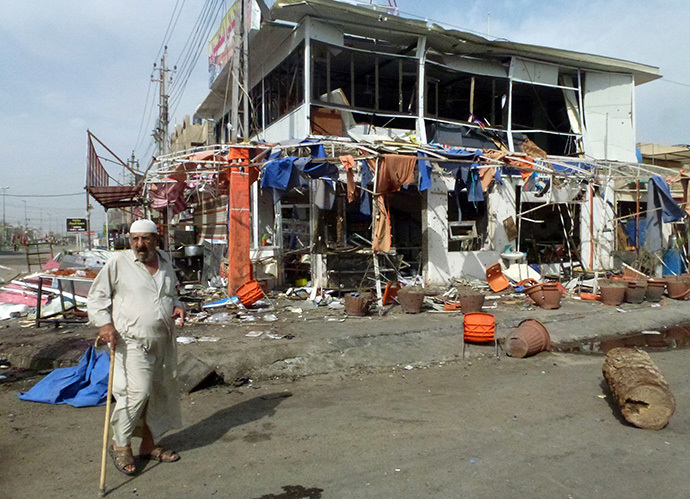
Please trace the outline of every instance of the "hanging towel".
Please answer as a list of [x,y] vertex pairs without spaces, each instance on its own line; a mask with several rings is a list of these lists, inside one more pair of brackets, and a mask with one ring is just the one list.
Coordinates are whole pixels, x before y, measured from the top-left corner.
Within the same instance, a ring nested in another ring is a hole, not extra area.
[[347,181],[347,194],[348,204],[353,202],[357,199],[356,185],[354,177],[355,162],[353,156],[349,155],[341,156],[339,158],[342,164],[346,171]]
[[67,404],[77,407],[84,407],[102,405],[106,402],[109,371],[109,355],[107,350],[96,353],[95,347],[91,346],[82,357],[77,366],[57,369],[50,373],[27,392],[18,394],[20,400],[56,404]]

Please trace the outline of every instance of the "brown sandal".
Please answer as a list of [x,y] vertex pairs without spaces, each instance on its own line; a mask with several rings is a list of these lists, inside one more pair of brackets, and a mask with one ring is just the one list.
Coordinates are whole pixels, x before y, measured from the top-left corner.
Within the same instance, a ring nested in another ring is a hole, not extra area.
[[[130,447],[118,450],[114,449],[113,445],[111,444],[108,449],[111,457],[116,468],[123,473],[130,476],[134,475],[136,472],[135,461]],[[130,470],[125,469],[129,466],[134,466],[134,469]]]
[[141,459],[148,459],[166,463],[176,462],[176,461],[180,460],[180,456],[175,451],[158,446],[149,453],[140,455]]

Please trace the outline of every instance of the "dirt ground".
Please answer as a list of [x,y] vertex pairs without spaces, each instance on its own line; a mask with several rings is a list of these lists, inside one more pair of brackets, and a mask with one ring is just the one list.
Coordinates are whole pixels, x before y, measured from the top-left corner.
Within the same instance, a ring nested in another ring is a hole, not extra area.
[[[677,399],[677,410],[668,427],[660,431],[640,430],[621,421],[602,380],[602,356],[544,353],[530,359],[484,358],[433,365],[426,368],[358,371],[290,380],[280,379],[238,387],[219,386],[185,395],[181,398],[186,426],[163,441],[180,451],[183,460],[173,464],[140,463],[140,474],[132,478],[117,472],[108,460],[107,497],[219,497],[248,498],[479,497],[571,498],[586,497],[687,497],[687,464],[690,460],[688,351],[652,353],[653,359],[665,375]],[[18,401],[16,393],[35,384],[37,377],[0,385],[0,497],[97,497],[104,407],[78,409]]]

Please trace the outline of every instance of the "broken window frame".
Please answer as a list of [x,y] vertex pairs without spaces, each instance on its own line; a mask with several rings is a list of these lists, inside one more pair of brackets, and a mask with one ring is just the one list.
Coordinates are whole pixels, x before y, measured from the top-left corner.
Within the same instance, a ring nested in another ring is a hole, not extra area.
[[305,44],[303,40],[295,49],[272,70],[258,81],[250,91],[250,97],[251,105],[254,111],[250,126],[250,136],[256,136],[281,119],[293,112],[304,104],[305,96],[304,87],[304,64]]
[[[418,58],[414,56],[395,54],[346,46],[311,40],[311,69],[312,73],[311,84],[311,104],[323,108],[345,110],[367,115],[373,115],[393,118],[398,117],[417,118],[417,98],[416,88],[419,77],[418,70]],[[382,74],[382,69],[397,60],[397,99],[395,99],[397,109],[383,108],[381,92],[390,86],[381,85],[385,78]],[[333,50],[341,51],[346,54],[350,53],[350,62],[347,70],[349,78],[347,89],[333,84],[332,55]],[[373,57],[373,74],[365,75],[357,74],[354,54]],[[363,85],[356,80],[361,76],[373,76],[373,81],[369,80],[369,91],[373,97],[373,105],[369,106],[360,105],[364,91],[358,91],[356,87]],[[332,101],[332,92],[340,88],[347,99],[347,103],[343,104]],[[317,59],[318,51],[325,48],[325,62]],[[321,79],[317,77],[325,70],[325,83],[321,85]],[[319,64],[325,64],[325,68],[319,68]],[[322,95],[326,95],[326,100],[321,100]],[[409,68],[404,68],[407,61]],[[406,78],[410,81],[406,84]]]
[[[581,70],[577,68],[553,64],[532,59],[512,57],[511,62],[511,70],[509,74],[510,88],[508,102],[508,137],[510,141],[510,149],[515,150],[516,139],[525,134],[530,134],[533,141],[540,145],[539,135],[554,135],[571,140],[575,146],[575,150],[569,152],[567,148],[562,151],[546,150],[549,155],[578,155],[584,153],[583,138],[583,111]],[[516,122],[513,116],[514,112],[515,96],[514,87],[517,85],[529,85],[534,88],[538,87],[560,89],[563,94],[563,104],[565,113],[571,121],[569,122],[570,132],[565,132],[535,127],[526,127],[519,130],[515,129]],[[577,77],[577,86],[571,86],[558,83],[549,83],[533,79],[529,80],[513,76],[512,66],[517,60],[546,67],[551,66],[555,68],[555,81],[560,82],[564,77],[572,78],[576,73]],[[569,109],[566,92],[576,93],[576,99],[577,109]],[[577,122],[580,132],[573,130],[572,118],[567,113],[576,112]]]
[[[477,73],[470,71],[462,71],[443,63],[431,60],[425,60],[425,103],[424,116],[425,120],[431,120],[444,123],[469,125],[475,127],[466,118],[455,118],[451,116],[441,116],[438,89],[438,82],[431,81],[438,79],[429,74],[440,71],[457,74],[457,79],[463,77],[471,79],[470,89],[466,96],[468,104],[460,116],[469,116],[475,113],[475,109],[477,85],[477,79],[485,79],[492,82],[491,92],[495,95],[489,97],[489,116],[478,116],[489,120],[489,129],[502,129],[505,125],[505,117],[497,118],[499,112],[504,113],[496,105],[496,100],[502,98],[495,93],[501,91],[493,84],[497,81],[505,83],[505,95],[507,96],[509,88],[509,77],[504,78]],[[458,97],[462,103],[462,95]],[[433,104],[433,111],[429,108]],[[430,86],[435,83],[434,89]]]

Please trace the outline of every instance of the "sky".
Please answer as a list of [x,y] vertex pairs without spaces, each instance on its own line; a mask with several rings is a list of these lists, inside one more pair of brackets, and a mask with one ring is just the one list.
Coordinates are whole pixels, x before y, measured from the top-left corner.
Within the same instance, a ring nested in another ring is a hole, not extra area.
[[[207,44],[231,2],[215,0],[217,7],[208,15],[210,0],[149,0],[145,2],[125,2],[114,0],[56,0],[49,2],[34,0],[5,0],[0,3],[0,141],[0,185],[6,223],[63,232],[66,218],[87,216],[84,188],[87,128],[125,161],[133,152],[144,167],[153,153],[151,133],[157,112],[157,85],[151,82],[154,62],[160,63],[163,44],[168,45],[168,64],[179,68],[173,75],[171,124],[180,123],[185,115],[191,115],[208,93]],[[474,0],[396,0],[402,16],[426,19],[487,37],[543,45],[618,58],[659,67],[664,78],[636,88],[637,141],[664,144],[690,144],[690,133],[687,124],[690,113],[690,63],[687,49],[690,3],[685,0],[662,0],[654,2],[634,0],[495,0],[482,2]],[[92,228],[102,228],[105,211],[92,199]],[[122,176],[121,167],[105,162],[111,177]]]

